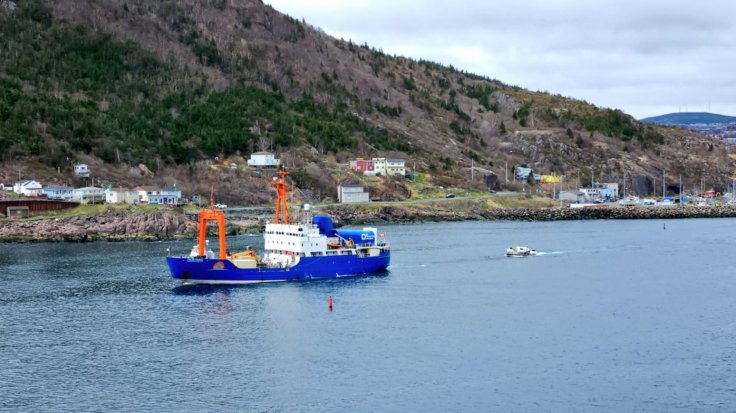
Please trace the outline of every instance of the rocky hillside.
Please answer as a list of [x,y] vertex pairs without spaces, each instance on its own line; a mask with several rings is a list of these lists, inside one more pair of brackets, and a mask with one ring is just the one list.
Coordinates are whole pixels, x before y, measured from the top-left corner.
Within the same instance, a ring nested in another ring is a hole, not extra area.
[[[255,205],[269,198],[269,175],[228,166],[241,164],[245,155],[262,148],[276,151],[306,195],[333,193],[336,182],[364,179],[345,171],[344,162],[353,157],[387,156],[407,159],[407,166],[424,174],[432,186],[476,188],[514,186],[505,182],[506,166],[525,165],[540,173],[564,174],[577,183],[587,184],[592,173],[601,180],[622,182],[624,175],[647,186],[665,170],[672,184],[681,175],[686,188],[704,182],[722,191],[730,184],[734,163],[723,143],[680,130],[642,124],[624,113],[553,94],[530,91],[427,61],[390,56],[370,46],[332,37],[307,23],[286,16],[257,0],[192,0],[151,2],[142,0],[0,0],[0,180],[14,180],[19,175],[61,182],[70,180],[70,163],[81,160],[91,165],[101,184],[126,185],[175,182],[188,193],[220,192],[224,201]],[[368,182],[384,199],[401,199],[413,195],[414,187],[402,181]]]
[[74,241],[83,242],[97,240],[119,241],[128,240],[152,240],[169,239],[183,237],[190,238],[197,232],[197,224],[183,214],[172,211],[166,211],[144,212],[140,211],[132,212],[127,209],[108,209],[108,210],[90,215],[84,215],[36,220],[25,220],[5,222],[0,227],[0,240],[5,242],[12,241]]

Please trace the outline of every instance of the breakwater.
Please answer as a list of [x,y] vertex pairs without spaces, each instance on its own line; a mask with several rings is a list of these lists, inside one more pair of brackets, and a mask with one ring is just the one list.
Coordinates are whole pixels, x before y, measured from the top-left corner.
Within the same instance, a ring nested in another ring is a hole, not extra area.
[[[329,214],[341,225],[355,225],[389,223],[415,223],[440,221],[491,220],[533,221],[584,220],[593,219],[663,219],[736,217],[736,206],[702,207],[687,206],[659,207],[600,207],[576,209],[568,208],[489,208],[482,202],[466,201],[428,205],[339,205],[322,208],[319,212]],[[0,242],[22,242],[61,241],[82,242],[98,240],[116,241],[135,240],[156,240],[194,237],[197,232],[196,214],[189,216],[171,211],[137,212],[122,210],[112,210],[101,214],[75,217],[22,220],[3,219],[0,223]],[[228,222],[228,233],[256,232],[262,229],[268,219],[260,218],[256,220]]]
[[331,209],[330,213],[341,223],[346,225],[357,224],[365,224],[385,222],[390,223],[404,223],[434,221],[489,220],[544,221],[602,219],[671,219],[694,218],[715,218],[736,217],[736,206],[702,207],[687,206],[679,207],[607,207],[574,209],[570,208],[500,208],[486,209],[477,204],[475,209],[466,207],[437,209],[396,206],[386,206],[371,210],[359,208],[342,207]]

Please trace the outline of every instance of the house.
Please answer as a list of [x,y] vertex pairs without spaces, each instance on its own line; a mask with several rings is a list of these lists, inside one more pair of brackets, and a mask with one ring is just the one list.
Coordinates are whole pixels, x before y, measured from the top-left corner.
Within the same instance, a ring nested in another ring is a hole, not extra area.
[[350,169],[368,175],[374,173],[374,160],[355,159],[350,161]]
[[74,174],[79,177],[89,177],[90,175],[90,169],[89,169],[87,164],[75,164],[74,167]]
[[14,187],[14,185],[12,184],[4,183],[0,183],[0,190],[9,191],[13,191]]
[[386,159],[386,174],[394,176],[396,175],[400,176],[404,176],[406,172],[405,167],[405,163],[403,159]]
[[71,200],[73,196],[74,188],[62,185],[55,185],[42,188],[42,193],[45,194],[48,199],[53,200],[62,200],[67,201]]
[[518,166],[514,168],[514,173],[517,180],[527,180],[530,173],[532,173],[532,169],[527,167],[522,167]]
[[163,189],[157,193],[148,195],[148,204],[173,205],[178,205],[182,195],[180,190],[177,190],[175,186],[173,187],[167,187]]
[[248,159],[247,163],[249,166],[260,167],[274,167],[280,165],[280,160],[275,158],[275,155],[269,152],[256,152],[251,154],[250,159]]
[[579,191],[582,195],[583,200],[586,202],[591,202],[595,200],[597,200],[601,198],[600,192],[598,188],[580,188]]
[[105,201],[105,192],[102,188],[96,187],[84,187],[82,188],[77,188],[73,190],[72,200],[77,202],[84,203],[101,203]]
[[138,194],[136,203],[149,203],[149,199],[153,196],[160,195],[161,191],[160,187],[150,186],[140,186],[133,189]]
[[341,203],[353,203],[368,202],[370,201],[368,192],[365,192],[363,186],[359,184],[342,184],[338,186],[338,201]]
[[560,191],[558,195],[558,199],[562,202],[573,203],[583,202],[584,200],[583,194],[577,190],[563,190],[565,191]]
[[607,197],[611,199],[618,199],[619,195],[619,183],[601,183],[597,185],[601,191],[601,194],[603,197]]
[[105,191],[105,202],[111,204],[116,204],[121,203],[132,204],[137,203],[138,197],[138,192],[125,188],[120,187],[116,188],[111,188]]
[[374,167],[374,171],[376,175],[386,175],[387,171],[386,166],[386,158],[373,158]]
[[40,195],[42,192],[42,186],[39,182],[32,180],[28,180],[15,183],[12,190],[16,193],[31,197]]

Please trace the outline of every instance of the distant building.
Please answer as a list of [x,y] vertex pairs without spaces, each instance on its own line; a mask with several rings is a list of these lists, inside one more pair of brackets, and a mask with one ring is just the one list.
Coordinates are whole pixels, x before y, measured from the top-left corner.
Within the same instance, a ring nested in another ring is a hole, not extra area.
[[6,208],[6,214],[8,218],[26,218],[30,216],[30,208],[27,206],[12,206]]
[[363,186],[359,184],[343,184],[338,186],[338,201],[341,203],[355,203],[368,202],[370,201],[368,192],[365,192]]
[[386,158],[373,158],[374,168],[376,175],[386,175],[387,172],[386,167]]
[[619,183],[602,183],[597,185],[601,190],[602,196],[611,198],[616,200],[619,196]]
[[28,180],[24,181],[21,181],[14,184],[13,189],[14,192],[22,195],[31,197],[40,195],[42,192],[42,186],[39,182],[32,180]]
[[87,164],[78,164],[74,165],[74,174],[79,177],[89,177],[90,175],[90,170]]
[[518,166],[514,168],[514,173],[517,180],[527,180],[530,173],[532,173],[532,169],[530,168]]
[[269,152],[256,152],[251,154],[250,158],[247,162],[249,166],[260,167],[274,167],[280,165],[280,160],[276,158],[274,154]]
[[405,162],[403,159],[374,158],[370,160],[358,159],[350,161],[350,167],[352,170],[360,172],[368,176],[385,175],[402,176],[406,175]]
[[350,161],[350,168],[355,171],[370,175],[375,172],[374,167],[374,161],[372,160],[357,159]]
[[101,203],[105,201],[105,192],[102,188],[94,187],[84,187],[82,188],[77,188],[73,190],[72,200],[77,202],[84,203]]
[[46,195],[48,199],[53,200],[61,200],[68,201],[73,198],[74,188],[69,187],[61,185],[62,186],[50,186],[42,188],[42,193]]
[[386,174],[393,176],[403,176],[406,174],[405,163],[404,159],[386,159]]
[[553,175],[541,175],[541,177],[540,181],[543,183],[560,183],[561,181],[561,176]]
[[140,186],[133,189],[138,195],[137,199],[137,203],[149,203],[149,199],[153,196],[160,195],[161,191],[160,187],[150,186]]
[[117,204],[122,203],[129,204],[133,204],[137,203],[138,197],[138,192],[125,188],[119,187],[117,188],[111,188],[105,191],[105,202],[111,204]]
[[13,184],[5,183],[0,183],[0,190],[8,191],[12,191],[14,190],[14,186]]
[[178,205],[182,195],[180,191],[175,188],[177,187],[167,187],[155,194],[148,195],[148,204],[171,205]]
[[566,190],[564,191],[560,191],[558,195],[558,199],[563,202],[573,203],[582,202],[584,199],[583,195],[580,191],[576,190]]
[[600,192],[601,191],[597,188],[580,188],[579,191],[582,195],[583,200],[586,202],[590,202],[596,200],[601,199]]

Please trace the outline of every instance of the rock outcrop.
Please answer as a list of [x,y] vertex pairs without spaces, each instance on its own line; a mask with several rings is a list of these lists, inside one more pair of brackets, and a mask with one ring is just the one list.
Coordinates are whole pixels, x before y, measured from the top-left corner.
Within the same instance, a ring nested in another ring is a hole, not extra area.
[[182,214],[164,211],[146,212],[134,212],[123,210],[109,211],[99,215],[17,221],[7,220],[0,221],[0,241],[12,242],[35,241],[74,241],[81,242],[97,240],[122,241],[127,240],[154,240],[193,236],[197,229],[197,224]]

